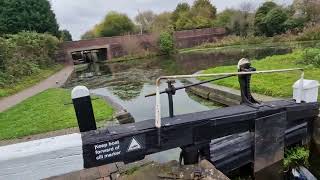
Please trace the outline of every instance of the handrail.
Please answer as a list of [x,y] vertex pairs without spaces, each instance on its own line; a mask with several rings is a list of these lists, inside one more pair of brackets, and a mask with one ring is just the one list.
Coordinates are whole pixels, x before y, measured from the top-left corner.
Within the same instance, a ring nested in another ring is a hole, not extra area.
[[[300,90],[302,91],[304,74],[304,69],[302,68],[290,68],[292,69],[288,69],[268,70],[259,71],[241,72],[223,73],[203,74],[183,75],[163,76],[157,78],[156,83],[156,98],[155,117],[155,124],[156,128],[160,129],[161,127],[161,111],[160,92],[160,86],[161,80],[168,80],[179,79],[188,78],[205,77],[220,76],[239,75],[249,75],[253,74],[272,73],[277,73],[293,71],[301,71],[301,73]],[[298,99],[297,102],[300,103],[302,99]],[[302,93],[302,92],[301,93],[300,91],[300,96]]]
[[[215,81],[231,77],[233,77],[236,75],[227,75],[229,76],[224,76],[217,78],[208,80],[195,83],[186,85],[184,86],[176,87],[175,90],[179,90],[189,88],[195,86],[201,85],[206,83]],[[154,96],[157,94],[155,93],[151,93],[146,95],[145,96],[145,97],[149,97]],[[166,90],[163,91],[161,91],[160,94],[167,93],[169,92]]]

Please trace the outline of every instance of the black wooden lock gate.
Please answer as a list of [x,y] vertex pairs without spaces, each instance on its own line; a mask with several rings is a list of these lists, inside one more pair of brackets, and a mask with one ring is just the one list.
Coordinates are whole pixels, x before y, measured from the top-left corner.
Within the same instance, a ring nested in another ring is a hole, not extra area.
[[[242,93],[243,104],[235,106],[200,112],[169,117],[162,119],[162,126],[159,134],[159,129],[155,127],[154,120],[148,120],[130,124],[126,124],[95,130],[90,129],[86,132],[86,127],[80,127],[82,136],[84,167],[89,168],[115,162],[123,162],[128,163],[143,159],[147,155],[179,147],[183,150],[181,154],[185,164],[196,164],[201,157],[209,160],[220,170],[225,173],[229,172],[242,166],[249,163],[253,163],[253,171],[257,173],[282,160],[284,155],[284,148],[292,145],[301,143],[309,139],[312,132],[311,126],[313,121],[319,114],[319,103],[298,103],[288,100],[282,100],[258,104],[252,97],[250,93],[250,78],[244,75],[239,77]],[[86,121],[87,119],[81,119],[81,112],[77,112],[77,116],[79,121]],[[95,124],[94,121],[88,124]]]

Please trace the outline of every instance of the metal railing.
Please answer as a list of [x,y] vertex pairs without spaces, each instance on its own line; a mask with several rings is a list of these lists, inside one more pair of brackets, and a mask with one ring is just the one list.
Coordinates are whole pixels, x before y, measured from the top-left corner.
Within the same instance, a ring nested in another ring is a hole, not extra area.
[[160,88],[160,84],[162,80],[168,80],[181,79],[190,78],[205,77],[222,76],[226,76],[245,75],[260,74],[275,73],[279,73],[293,71],[301,71],[301,80],[299,86],[300,94],[298,99],[296,99],[296,102],[299,103],[301,102],[301,98],[303,85],[304,73],[304,69],[302,68],[292,68],[290,69],[267,70],[259,71],[242,72],[222,73],[204,74],[184,75],[163,76],[159,77],[156,81],[156,94],[155,92],[156,98],[155,117],[155,124],[156,128],[160,129],[161,127],[161,113]]

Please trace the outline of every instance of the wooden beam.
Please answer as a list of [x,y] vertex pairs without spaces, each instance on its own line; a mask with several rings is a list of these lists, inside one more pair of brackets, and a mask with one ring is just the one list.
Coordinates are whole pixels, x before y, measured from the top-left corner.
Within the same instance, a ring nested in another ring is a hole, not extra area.
[[[280,112],[286,112],[288,117],[293,117],[285,121],[294,123],[287,123],[285,142],[286,146],[300,141],[309,135],[308,126],[313,117],[316,117],[318,112],[318,103],[313,103],[297,104],[291,101],[277,101],[268,103],[260,107],[251,107],[243,105],[196,113],[180,115],[173,118],[163,118],[163,126],[160,133],[161,142],[160,147],[157,140],[158,136],[158,132],[154,125],[154,120],[149,120],[135,123],[116,126],[82,133],[56,137],[0,147],[0,179],[39,179],[64,174],[82,169],[120,161],[129,162],[141,159],[146,155],[178,147],[189,146],[200,147],[206,145],[213,139],[211,146],[211,159],[219,169],[229,171],[239,167],[245,163],[252,162],[252,153],[253,148],[249,145],[253,143],[252,135],[254,128],[254,122],[257,118],[266,116]],[[307,108],[310,113],[303,113]]]

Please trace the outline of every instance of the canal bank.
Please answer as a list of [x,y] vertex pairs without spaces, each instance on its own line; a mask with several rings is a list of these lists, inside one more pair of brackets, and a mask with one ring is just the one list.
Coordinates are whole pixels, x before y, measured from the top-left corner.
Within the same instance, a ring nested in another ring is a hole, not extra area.
[[[203,84],[187,88],[187,91],[205,99],[213,101],[218,103],[224,106],[228,106],[239,105],[241,101],[241,95],[240,90],[233,89],[225,86],[222,86],[210,83],[205,83],[207,84]],[[268,101],[273,101],[283,99],[254,93],[252,95],[259,101],[265,102]],[[189,83],[187,84],[191,84],[200,83],[201,81],[195,78],[191,78],[185,81]],[[201,71],[200,71],[195,74],[201,73]]]

